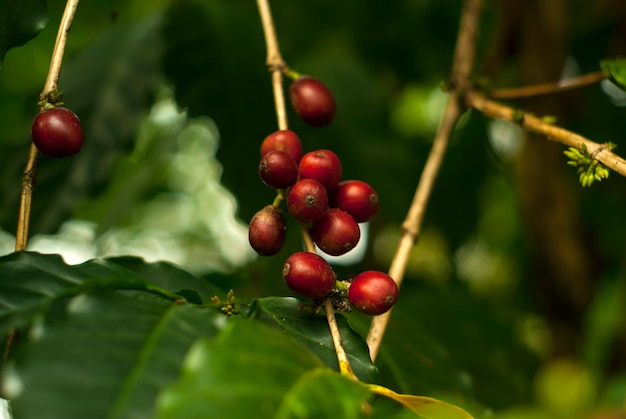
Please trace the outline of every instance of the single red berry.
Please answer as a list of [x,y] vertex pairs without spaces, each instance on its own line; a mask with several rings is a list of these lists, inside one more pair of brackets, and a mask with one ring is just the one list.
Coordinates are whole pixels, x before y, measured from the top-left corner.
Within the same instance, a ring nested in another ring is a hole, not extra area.
[[77,154],[81,149],[83,142],[83,131],[78,117],[69,109],[62,107],[55,107],[40,112],[35,118],[32,125],[32,140],[39,151],[43,154],[50,157],[68,157]]
[[316,299],[323,298],[334,288],[336,280],[336,275],[327,261],[317,254],[309,252],[298,252],[293,254],[285,261],[282,274],[287,286],[296,292],[305,296]]
[[366,271],[357,275],[352,282],[348,291],[348,298],[350,302],[357,310],[370,315],[379,315],[384,313],[390,309],[398,299],[399,291],[398,287],[394,280],[388,275],[384,273],[376,271]]
[[286,203],[287,209],[290,215],[297,220],[303,222],[312,222],[321,218],[328,208],[328,195],[323,185],[317,181],[312,179],[303,179],[296,182],[290,189],[287,196]]
[[268,205],[256,213],[253,217],[249,225],[249,242],[252,248],[259,254],[265,256],[270,256],[279,252],[284,245],[286,234],[286,221],[280,208],[270,205]]
[[351,215],[344,211],[336,208],[329,208],[321,218],[313,223],[310,230],[310,233],[313,240],[321,250],[330,255],[337,256],[344,254],[351,250],[358,244],[360,237],[360,229],[358,224]]
[[305,76],[300,76],[290,85],[289,94],[291,102],[295,111],[303,121],[312,126],[317,127],[322,127],[328,125],[334,118],[336,107],[334,98],[330,90],[321,82],[313,77]]
[[298,177],[298,173],[297,164],[289,154],[284,151],[274,150],[265,154],[259,163],[258,170],[259,175],[265,184],[271,187],[278,189],[286,188],[294,184]]
[[339,158],[333,151],[323,149],[306,153],[301,159],[298,167],[298,171],[300,179],[314,179],[320,182],[326,189],[330,193],[337,187],[340,182],[342,174],[342,166]]
[[288,152],[297,164],[298,163],[303,153],[303,149],[300,138],[292,130],[280,130],[274,132],[266,137],[263,141],[260,148],[260,152],[261,158],[270,151],[276,150]]
[[362,181],[356,180],[347,180],[339,183],[332,196],[330,206],[344,210],[354,217],[355,220],[360,223],[368,221],[377,213],[379,206],[379,200],[378,195],[374,189],[368,184]]

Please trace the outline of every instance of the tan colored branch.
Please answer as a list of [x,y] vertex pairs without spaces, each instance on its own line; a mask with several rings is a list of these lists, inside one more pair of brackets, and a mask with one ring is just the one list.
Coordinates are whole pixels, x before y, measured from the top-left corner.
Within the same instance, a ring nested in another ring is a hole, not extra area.
[[[397,249],[388,272],[399,286],[403,279],[410,252],[419,235],[426,207],[452,133],[463,111],[459,98],[470,86],[469,79],[474,62],[476,39],[479,23],[479,18],[483,5],[483,0],[467,0],[463,9],[451,73],[449,96],[443,117],[421,176],[410,208],[402,226],[400,243]],[[392,311],[392,310],[373,318],[367,338],[371,359],[375,360]]]
[[[27,163],[23,174],[22,183],[22,188],[16,235],[15,251],[23,251],[27,248],[30,220],[33,193],[36,181],[36,168],[38,156],[38,151],[34,144],[31,144]],[[49,71],[40,98],[45,99],[48,93],[58,90],[58,81],[66,45],[70,29],[79,1],[80,0],[68,0],[59,26],[50,64]]]
[[496,89],[488,92],[488,97],[495,99],[517,99],[533,97],[563,92],[575,89],[594,84],[606,79],[606,74],[602,71],[598,71],[556,82],[544,83],[530,86]]
[[580,135],[549,123],[531,114],[523,112],[488,99],[479,93],[469,91],[465,97],[465,102],[468,107],[476,109],[485,115],[492,118],[505,120],[518,125],[528,131],[546,136],[549,140],[561,143],[567,146],[581,149],[583,143],[591,156],[609,168],[625,177],[626,175],[626,160],[615,154],[604,144],[600,144],[592,141]]
[[268,0],[256,0],[260,13],[267,49],[266,63],[272,74],[272,82],[275,106],[279,129],[284,130],[288,128],[288,124],[286,111],[284,90],[283,85],[283,73],[287,71],[287,67],[281,55],[271,12],[269,5]]

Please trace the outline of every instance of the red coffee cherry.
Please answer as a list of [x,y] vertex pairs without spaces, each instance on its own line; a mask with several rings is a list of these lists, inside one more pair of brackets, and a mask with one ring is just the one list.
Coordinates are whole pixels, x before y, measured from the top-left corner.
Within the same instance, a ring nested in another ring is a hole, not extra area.
[[323,298],[334,288],[336,280],[336,275],[327,261],[317,254],[308,252],[298,252],[293,254],[285,261],[282,274],[287,286],[299,294],[316,299]]
[[320,249],[326,253],[333,256],[338,256],[346,253],[351,250],[358,244],[360,237],[360,229],[358,224],[351,215],[344,211],[334,208],[329,208],[321,218],[313,223],[310,230],[311,237]]
[[303,222],[312,222],[322,218],[328,207],[328,198],[327,193],[323,185],[317,181],[312,179],[303,179],[296,182],[290,189],[287,196],[286,203],[287,209],[290,215],[297,220]]
[[331,92],[325,85],[315,78],[307,76],[300,76],[290,85],[289,94],[291,102],[295,111],[303,121],[312,126],[317,127],[322,127],[328,125],[334,118],[336,107],[334,98]]
[[81,149],[83,142],[83,131],[79,119],[71,110],[61,107],[54,107],[40,112],[35,118],[32,125],[32,140],[39,151],[43,154],[50,157],[68,157],[77,154]]
[[362,181],[356,180],[347,180],[339,183],[332,196],[330,206],[344,210],[354,217],[355,220],[360,223],[368,221],[377,213],[379,206],[379,200],[378,195],[374,189],[368,184]]
[[274,150],[265,154],[259,163],[258,170],[259,175],[265,184],[276,189],[286,188],[294,184],[297,180],[298,174],[297,164],[289,154],[284,151]]
[[384,273],[376,271],[366,271],[357,275],[352,282],[348,291],[348,298],[351,304],[358,310],[366,314],[373,315],[379,315],[385,313],[394,305],[398,298],[399,292],[397,284],[391,277]]
[[279,252],[284,244],[286,236],[286,221],[280,208],[270,205],[268,205],[256,213],[253,217],[249,225],[249,242],[252,248],[259,254],[263,256],[270,256]]
[[260,156],[263,157],[267,152],[275,150],[284,151],[291,155],[295,162],[298,163],[303,153],[303,149],[300,138],[292,130],[279,130],[267,136],[263,141],[260,148]]
[[342,173],[342,166],[339,158],[333,151],[323,149],[306,153],[299,162],[298,170],[300,179],[314,179],[320,182],[326,189],[330,193],[337,187],[341,179]]

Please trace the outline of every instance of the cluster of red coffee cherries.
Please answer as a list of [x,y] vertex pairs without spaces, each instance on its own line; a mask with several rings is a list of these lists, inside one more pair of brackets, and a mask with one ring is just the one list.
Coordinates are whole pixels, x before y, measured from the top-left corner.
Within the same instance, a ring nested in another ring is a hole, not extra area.
[[[378,212],[379,200],[376,192],[368,183],[358,180],[342,180],[342,166],[339,158],[333,151],[325,149],[315,150],[304,154],[301,141],[297,134],[290,130],[279,130],[268,135],[261,144],[260,150],[261,160],[258,167],[259,176],[266,185],[277,190],[281,198],[257,212],[249,224],[249,243],[259,255],[271,256],[279,252],[283,246],[286,238],[287,223],[280,205],[284,199],[288,214],[307,228],[311,238],[320,250],[331,256],[340,256],[350,251],[358,244],[361,235],[359,224],[370,220]],[[334,291],[345,296],[353,307],[362,312],[373,315],[382,314],[391,308],[398,298],[398,287],[391,277],[379,271],[366,271],[359,274],[350,281],[339,282],[330,264],[318,254],[304,251],[294,253],[284,262],[283,277],[287,285],[295,292],[314,299],[324,298]],[[301,75],[290,86],[289,95],[295,111],[308,125],[319,127],[328,125],[335,116],[335,101],[329,89],[317,79]]]

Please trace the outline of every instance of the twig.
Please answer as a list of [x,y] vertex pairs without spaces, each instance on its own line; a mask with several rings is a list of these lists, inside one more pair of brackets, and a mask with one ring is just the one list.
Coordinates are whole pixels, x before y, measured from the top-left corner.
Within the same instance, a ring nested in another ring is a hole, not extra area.
[[[427,203],[451,136],[458,120],[462,114],[463,109],[459,99],[469,87],[469,77],[472,69],[475,53],[475,41],[478,30],[479,17],[483,4],[483,0],[467,0],[462,13],[451,73],[449,95],[445,111],[428,158],[419,181],[410,209],[402,225],[401,238],[389,270],[389,274],[399,286],[402,281],[411,249],[418,238]],[[373,318],[367,338],[371,358],[375,361],[392,310]]]
[[346,376],[356,381],[359,381],[352,369],[346,352],[341,339],[341,335],[339,330],[335,316],[331,298],[326,298],[324,301],[324,311],[325,311],[335,350],[338,361],[341,374]]
[[[15,251],[23,251],[27,248],[33,192],[36,181],[36,168],[38,156],[38,151],[34,144],[31,144],[27,161],[22,180],[22,189],[16,235]],[[69,34],[70,29],[79,1],[80,0],[68,0],[59,26],[50,64],[49,71],[40,97],[43,101],[49,92],[58,90],[58,81],[61,69],[65,48]]]
[[283,83],[283,73],[287,71],[287,67],[281,55],[271,12],[269,5],[268,0],[257,0],[257,4],[260,12],[263,29],[267,47],[267,52],[266,63],[269,69],[272,73],[272,82],[275,106],[279,129],[284,130],[288,128]]
[[533,97],[563,92],[590,85],[595,84],[607,78],[606,72],[600,70],[598,71],[575,77],[558,81],[528,86],[509,88],[495,89],[488,92],[487,94],[490,98],[497,99],[517,99]]
[[561,143],[567,146],[582,149],[582,145],[584,144],[591,156],[609,168],[623,176],[626,176],[626,160],[615,154],[604,144],[600,144],[592,141],[580,135],[557,126],[550,124],[531,114],[520,111],[488,99],[476,92],[468,92],[465,97],[465,102],[468,107],[476,109],[485,115],[492,118],[506,120],[512,123],[518,124],[523,128],[531,132],[544,135],[550,140]]

